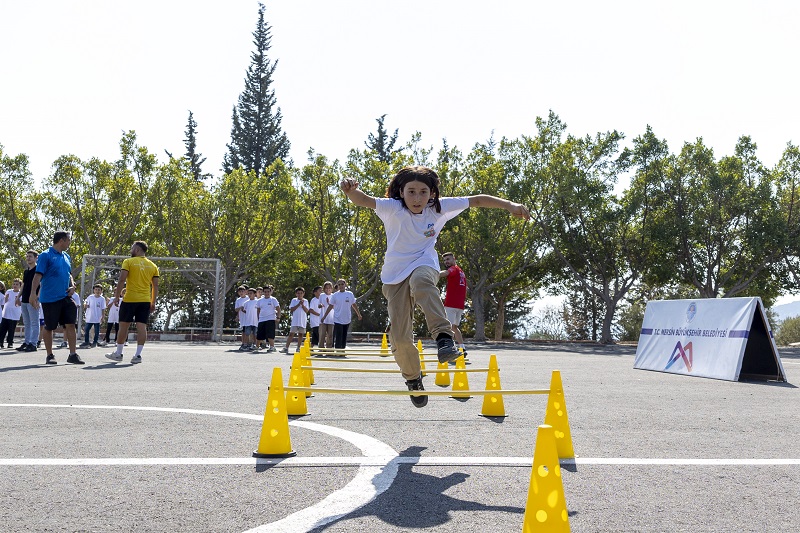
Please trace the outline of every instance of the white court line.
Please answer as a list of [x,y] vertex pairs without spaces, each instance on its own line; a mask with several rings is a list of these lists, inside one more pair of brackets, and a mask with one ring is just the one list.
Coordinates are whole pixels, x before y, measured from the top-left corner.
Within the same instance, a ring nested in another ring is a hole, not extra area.
[[[342,457],[328,456],[257,459],[240,457],[224,458],[89,458],[57,459],[52,458],[34,459],[23,458],[17,459],[0,459],[0,466],[184,466],[245,465],[250,466],[265,465],[282,468],[301,467],[340,467],[344,466],[375,467],[382,467],[390,463],[399,464],[408,464],[423,467],[450,466],[495,466],[528,467],[532,466],[532,457],[406,457],[389,455],[385,456],[358,457]],[[800,465],[800,459],[775,458],[748,459],[632,458],[578,458],[560,460],[562,466],[619,465],[686,466],[765,466]]]
[[[324,433],[346,440],[361,450],[365,457],[371,460],[374,464],[368,465],[354,464],[359,467],[353,479],[343,487],[331,493],[321,501],[294,513],[280,520],[251,529],[247,533],[258,532],[304,532],[334,521],[369,503],[376,497],[390,487],[397,474],[398,464],[391,460],[399,454],[388,445],[369,436],[329,426],[303,421],[291,421],[290,425]],[[263,421],[263,415],[253,415],[238,413],[189,409],[152,407],[50,404],[0,404],[0,407],[105,409],[150,411],[220,416]],[[186,459],[165,459],[172,464],[180,464]],[[105,459],[102,461],[130,461],[134,459]],[[249,459],[248,464],[256,464],[265,460]],[[1,465],[10,460],[0,460]],[[144,459],[151,462],[155,459]],[[241,457],[234,460],[242,461]],[[165,464],[157,462],[152,464]]]

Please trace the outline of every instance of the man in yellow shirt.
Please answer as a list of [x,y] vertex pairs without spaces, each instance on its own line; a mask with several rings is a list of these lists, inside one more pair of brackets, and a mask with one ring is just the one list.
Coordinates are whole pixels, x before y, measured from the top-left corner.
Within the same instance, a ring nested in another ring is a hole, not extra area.
[[119,281],[116,287],[113,305],[117,305],[123,288],[127,289],[119,309],[119,332],[117,336],[116,351],[105,355],[113,361],[123,361],[123,350],[131,322],[136,322],[137,338],[137,345],[136,352],[131,360],[131,364],[137,364],[142,362],[141,354],[147,337],[147,325],[151,311],[155,311],[155,303],[158,291],[159,271],[156,265],[145,256],[148,248],[144,241],[135,241],[131,248],[131,257],[123,260]]

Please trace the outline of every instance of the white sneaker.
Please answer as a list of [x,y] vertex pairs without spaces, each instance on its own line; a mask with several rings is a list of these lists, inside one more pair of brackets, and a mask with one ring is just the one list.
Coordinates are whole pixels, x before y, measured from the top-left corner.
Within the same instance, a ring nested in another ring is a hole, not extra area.
[[131,360],[131,364],[137,364],[142,363],[142,359],[141,355],[134,355]]
[[281,353],[287,353],[288,355],[288,348],[285,347],[280,350]]
[[105,357],[111,360],[119,362],[123,360],[123,358],[122,354],[117,354],[116,352],[112,352],[112,353],[105,354]]

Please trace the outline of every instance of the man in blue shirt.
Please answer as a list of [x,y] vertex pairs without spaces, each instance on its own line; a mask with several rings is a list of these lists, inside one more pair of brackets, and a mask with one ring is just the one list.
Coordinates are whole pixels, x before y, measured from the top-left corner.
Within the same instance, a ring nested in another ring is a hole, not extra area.
[[52,352],[53,332],[60,323],[63,327],[70,351],[67,362],[74,364],[84,364],[76,352],[76,330],[77,308],[72,299],[72,295],[75,291],[75,285],[71,273],[71,258],[66,252],[71,242],[70,233],[63,231],[56,231],[53,236],[53,245],[46,251],[39,255],[32,284],[29,303],[38,309],[41,303],[45,322],[43,338],[47,353],[46,364],[57,364]]

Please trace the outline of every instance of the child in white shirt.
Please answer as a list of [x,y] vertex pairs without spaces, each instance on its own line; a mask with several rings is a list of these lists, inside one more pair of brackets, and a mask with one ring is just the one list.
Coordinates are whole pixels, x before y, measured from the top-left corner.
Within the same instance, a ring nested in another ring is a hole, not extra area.
[[3,303],[2,310],[2,320],[0,320],[0,347],[2,347],[3,339],[6,336],[7,348],[12,348],[17,324],[21,316],[22,309],[20,304],[17,301],[17,297],[20,293],[22,285],[22,279],[14,279],[12,283],[12,289],[6,291],[4,295],[0,297]]
[[301,338],[305,336],[308,321],[309,305],[308,300],[304,298],[304,287],[297,287],[295,291],[296,297],[292,299],[289,310],[292,316],[290,330],[285,347],[280,351],[287,354],[293,338],[297,337],[297,351],[299,351],[301,346]]
[[[96,283],[93,287],[93,294],[88,296],[84,302],[85,318],[85,338],[80,347],[88,348],[97,346],[99,340],[100,330],[100,323],[102,320],[107,303],[102,294],[103,290],[102,285]],[[91,328],[95,329],[93,341],[89,342]]]
[[[387,238],[387,248],[381,275],[391,328],[389,332],[391,347],[409,390],[423,390],[419,356],[413,338],[413,312],[416,305],[421,307],[432,336],[437,342],[439,362],[451,362],[460,355],[453,341],[453,332],[442,302],[438,285],[440,269],[435,245],[439,234],[446,222],[470,207],[484,207],[504,209],[514,216],[529,219],[528,209],[523,205],[485,194],[453,198],[440,198],[439,177],[432,169],[420,165],[402,168],[389,184],[385,198],[372,197],[359,190],[356,179],[344,179],[340,184],[342,191],[356,205],[373,209],[384,224]],[[410,396],[415,407],[424,407],[427,403],[427,396]]]

